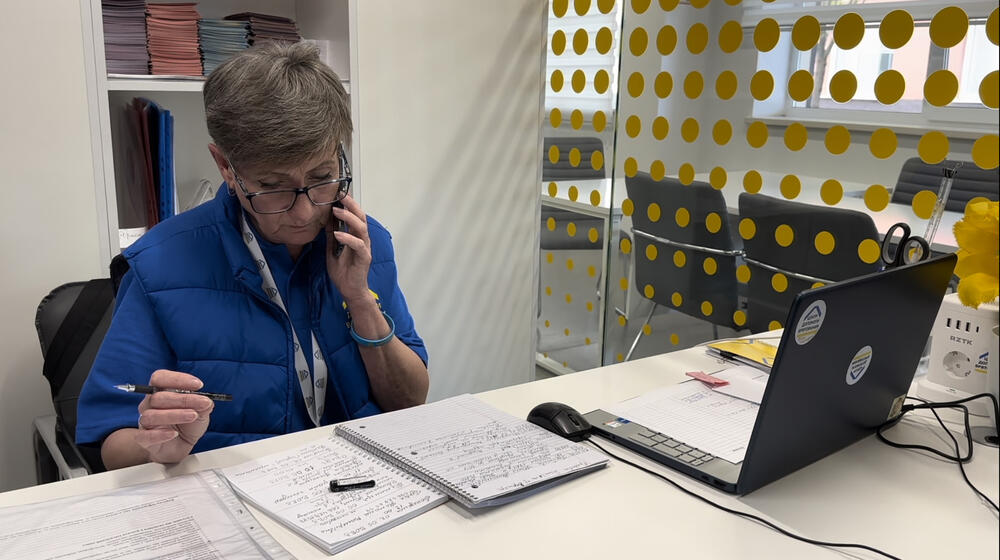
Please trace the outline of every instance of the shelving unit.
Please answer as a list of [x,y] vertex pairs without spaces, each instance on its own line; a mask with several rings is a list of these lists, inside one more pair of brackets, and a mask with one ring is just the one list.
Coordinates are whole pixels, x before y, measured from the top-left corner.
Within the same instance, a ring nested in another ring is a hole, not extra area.
[[[116,144],[119,140],[118,121],[121,110],[133,97],[145,97],[170,110],[174,118],[174,150],[176,197],[182,210],[193,197],[201,182],[206,179],[217,183],[222,180],[206,146],[211,142],[205,123],[202,96],[204,77],[176,77],[108,75],[106,71],[101,0],[83,0],[81,4],[83,27],[85,70],[90,114],[92,151],[102,264],[105,268],[126,243],[134,240],[135,235],[126,235],[119,227],[117,188],[121,187],[116,180],[116,163],[120,170],[123,162],[116,160]],[[351,74],[357,63],[356,51],[352,47],[351,19],[356,10],[356,0],[203,0],[196,5],[202,18],[220,18],[230,14],[249,11],[278,15],[296,20],[302,38],[322,41],[325,60],[341,78],[348,92],[352,93]],[[352,113],[357,116],[357,85],[353,84]],[[353,152],[358,152],[358,139],[357,134],[352,141]],[[357,175],[357,166],[351,165]]]

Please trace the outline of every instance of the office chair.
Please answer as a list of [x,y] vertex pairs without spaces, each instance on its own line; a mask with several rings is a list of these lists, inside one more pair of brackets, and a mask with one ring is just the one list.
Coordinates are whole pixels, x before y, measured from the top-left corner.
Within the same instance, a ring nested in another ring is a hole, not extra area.
[[631,357],[642,335],[642,327],[648,324],[658,306],[673,308],[687,315],[710,322],[716,330],[718,325],[739,329],[734,323],[734,313],[737,308],[736,258],[740,253],[731,238],[726,204],[721,192],[704,182],[696,181],[686,186],[673,177],[655,181],[648,174],[640,173],[625,180],[628,197],[633,202],[632,224],[634,284],[641,295],[654,303],[626,356],[626,361]]
[[[601,139],[596,137],[544,137],[542,158],[543,164],[542,181],[552,181],[588,179],[599,179],[605,177],[606,172],[604,167],[598,170],[593,169],[590,163],[590,155],[595,151],[603,151],[603,143]],[[576,166],[570,164],[569,153],[573,148],[577,148],[581,154],[581,162]],[[549,157],[549,151],[553,145],[559,148],[559,157],[556,163],[552,163]]]
[[926,164],[918,156],[907,160],[902,167],[891,197],[892,202],[911,204],[914,197],[918,192],[925,190],[938,193],[945,171],[954,171],[954,178],[945,208],[949,211],[963,212],[968,201],[976,197],[983,197],[996,201],[1000,195],[1000,167],[985,171],[970,161],[944,160],[937,164]]
[[[756,232],[752,237],[744,240],[744,258],[750,272],[747,294],[747,325],[753,333],[772,330],[772,321],[783,326],[789,307],[798,293],[817,284],[827,284],[857,276],[878,271],[881,265],[880,259],[870,264],[863,262],[858,255],[858,246],[864,239],[880,240],[872,218],[863,212],[793,202],[759,194],[741,193],[739,199],[740,217],[753,220]],[[781,225],[791,229],[793,241],[787,246],[780,246],[776,237],[788,240],[776,231]],[[825,243],[817,243],[816,238],[823,231],[832,235],[833,246],[830,252],[829,236],[821,236]],[[781,274],[787,282],[786,287],[780,278],[775,279],[775,274]],[[828,254],[820,253],[816,245],[821,245]]]

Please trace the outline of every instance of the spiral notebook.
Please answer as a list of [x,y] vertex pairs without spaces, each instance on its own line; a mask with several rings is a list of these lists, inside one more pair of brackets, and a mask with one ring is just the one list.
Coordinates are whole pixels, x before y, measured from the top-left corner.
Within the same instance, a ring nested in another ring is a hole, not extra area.
[[564,439],[537,426],[498,410],[467,394],[425,405],[347,422],[337,426],[336,433],[359,447],[412,474],[453,498],[468,509],[501,505],[523,498],[570,479],[606,466],[608,458],[587,446]]
[[[278,522],[292,530],[330,554],[335,554],[421,514],[446,501],[447,497],[426,484],[331,434],[328,438],[227,468],[219,469],[239,496]],[[330,491],[330,479],[362,477],[375,482],[374,487],[335,493]]]

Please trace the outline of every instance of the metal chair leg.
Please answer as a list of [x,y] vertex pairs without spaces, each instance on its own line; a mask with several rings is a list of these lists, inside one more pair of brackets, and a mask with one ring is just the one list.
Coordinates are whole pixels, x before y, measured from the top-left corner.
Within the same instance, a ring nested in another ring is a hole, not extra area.
[[625,357],[624,361],[629,361],[638,343],[640,338],[643,334],[643,327],[648,324],[656,309],[659,305],[654,302],[650,310],[650,311],[640,329],[627,354]]

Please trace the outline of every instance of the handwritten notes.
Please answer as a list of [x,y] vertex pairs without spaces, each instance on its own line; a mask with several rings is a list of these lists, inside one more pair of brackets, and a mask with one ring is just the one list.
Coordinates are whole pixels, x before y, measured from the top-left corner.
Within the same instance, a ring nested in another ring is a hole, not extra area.
[[[338,552],[420,514],[447,500],[446,496],[333,435],[326,439],[221,470],[239,495],[277,520],[332,554]],[[329,491],[329,480],[348,477],[362,477],[375,480],[375,487],[335,493]]]
[[365,447],[369,447],[444,489],[468,507],[505,503],[546,487],[573,474],[581,474],[602,466],[608,461],[603,455],[583,445],[572,442],[489,406],[470,395],[462,395],[427,405],[349,422],[338,427],[338,432],[350,440],[357,439]]

